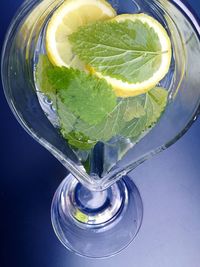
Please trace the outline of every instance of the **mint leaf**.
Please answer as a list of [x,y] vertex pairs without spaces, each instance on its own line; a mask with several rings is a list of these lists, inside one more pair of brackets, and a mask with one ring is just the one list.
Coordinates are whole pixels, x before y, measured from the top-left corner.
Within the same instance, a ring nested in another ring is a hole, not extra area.
[[57,95],[56,97],[56,108],[59,119],[60,124],[61,132],[65,138],[74,128],[74,124],[76,123],[77,119],[77,118],[67,107],[60,99]]
[[88,125],[82,121],[78,121],[74,126],[75,131],[81,132],[92,140],[109,141],[112,137],[117,136],[122,136],[133,139],[137,139],[146,131],[155,124],[160,117],[166,106],[167,102],[167,98],[168,94],[166,90],[162,88],[155,88],[145,94],[134,97],[120,99],[117,106],[115,108],[103,121],[98,124],[94,126],[88,127]]
[[128,122],[129,121],[133,119],[133,117],[135,118],[139,118],[145,115],[145,110],[143,106],[142,105],[142,97],[136,97],[134,98],[130,98],[126,100],[127,106],[126,105],[126,110],[124,116],[124,120]]
[[76,148],[84,150],[89,150],[93,148],[97,142],[98,141],[94,141],[88,140],[90,139],[81,133],[73,131],[67,134],[66,133],[63,129],[61,131],[64,137],[65,138],[67,139],[69,144],[75,148]]
[[113,137],[120,134],[120,133],[126,125],[126,123],[134,118],[142,117],[146,114],[144,109],[142,106],[142,99],[141,95],[136,97],[128,98],[123,98],[119,99],[118,103],[111,113],[110,113],[100,123],[94,126],[90,126],[85,123],[86,122],[81,121],[77,121],[77,122],[74,126],[76,130],[77,131],[81,132],[86,135],[89,136],[90,139],[95,140],[104,141],[108,141]]
[[69,110],[65,104],[63,103],[59,97],[57,97],[57,112],[59,117],[60,125],[60,130],[63,137],[67,140],[69,144],[76,148],[80,149],[87,150],[91,149],[95,145],[97,141],[95,141],[89,140],[89,138],[83,134],[78,132],[76,132],[74,131],[75,125],[79,119],[71,112]]
[[48,77],[49,81],[53,88],[56,88],[58,96],[67,108],[76,116],[82,120],[90,125],[94,125],[97,124],[105,118],[113,110],[116,105],[116,97],[111,87],[104,79],[100,79],[94,76],[85,73],[78,70],[70,69],[62,67],[55,67],[52,69],[48,70]]
[[87,135],[90,139],[95,140],[104,141],[108,141],[113,137],[119,133],[125,125],[124,116],[124,114],[126,110],[126,103],[125,99],[121,101],[120,101],[112,112],[105,117],[104,120],[97,124],[98,125],[88,127],[89,125],[82,121],[78,121],[75,125],[75,130],[81,132],[85,135]]
[[40,91],[48,96],[55,102],[56,90],[51,84],[49,81],[48,76],[48,74],[47,74],[50,69],[53,69],[53,66],[46,55],[42,55],[42,53],[39,57],[38,63],[36,69],[36,84],[39,90]]
[[141,82],[148,79],[153,75],[160,65],[162,52],[160,42],[156,33],[147,23],[143,23],[139,20],[132,21],[130,20],[126,20],[122,22],[111,21],[99,22],[82,27],[76,32],[70,35],[69,39],[72,44],[74,53],[76,53],[83,62],[92,66],[95,70],[111,77],[116,78],[131,83]]
[[158,120],[162,114],[167,104],[167,102],[168,92],[163,88],[156,87],[148,92],[146,94],[141,96],[141,101],[143,102],[143,106],[145,111],[145,115],[141,117],[137,118],[133,118],[133,120],[126,123],[125,127],[123,129],[120,133],[122,136],[133,139],[137,139],[150,128],[152,128]]

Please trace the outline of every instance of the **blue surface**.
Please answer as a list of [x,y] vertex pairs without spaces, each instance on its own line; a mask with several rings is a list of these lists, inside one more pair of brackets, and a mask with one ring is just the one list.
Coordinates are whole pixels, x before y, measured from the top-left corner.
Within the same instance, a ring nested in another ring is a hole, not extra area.
[[[113,258],[104,260],[89,260],[76,256],[64,249],[55,236],[51,226],[50,217],[50,210],[51,200],[57,187],[66,174],[66,170],[43,148],[30,137],[26,133],[16,121],[6,102],[1,88],[0,94],[1,128],[1,156],[0,197],[0,246],[0,267],[79,267],[98,267],[102,266],[117,267],[123,266],[130,267],[200,267],[200,166],[199,162],[200,150],[200,121],[196,122],[185,136],[169,149],[143,164],[132,173],[140,191],[144,202],[144,219],[142,227],[134,243],[119,255]],[[11,18],[22,1],[16,0],[1,0],[0,29],[0,40],[1,44]],[[200,14],[200,1],[188,1],[193,7]]]

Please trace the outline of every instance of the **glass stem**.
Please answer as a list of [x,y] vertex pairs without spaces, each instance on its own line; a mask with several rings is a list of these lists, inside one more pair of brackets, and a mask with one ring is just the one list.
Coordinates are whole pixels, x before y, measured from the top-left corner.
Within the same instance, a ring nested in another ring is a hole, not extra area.
[[102,142],[98,142],[93,149],[90,156],[90,174],[94,179],[95,177],[97,178],[101,177],[104,169],[104,144]]

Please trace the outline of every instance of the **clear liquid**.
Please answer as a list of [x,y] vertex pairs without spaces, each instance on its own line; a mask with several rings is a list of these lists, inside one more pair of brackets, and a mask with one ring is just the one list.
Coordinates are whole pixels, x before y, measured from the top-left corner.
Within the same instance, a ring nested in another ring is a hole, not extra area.
[[[119,136],[113,137],[110,141],[106,142],[98,142],[94,149],[90,151],[85,151],[75,148],[71,147],[83,164],[88,173],[95,178],[104,176],[111,168],[115,166],[116,162],[122,159],[125,154],[144,136],[149,132],[147,131],[140,136],[136,142],[131,141],[130,139]],[[133,1],[129,0],[125,1],[114,0],[110,0],[109,3],[114,7],[118,14],[129,13],[139,13],[143,12],[148,14],[154,17],[163,24],[168,32],[169,32],[166,22],[163,16],[155,11],[155,9],[153,13],[149,11],[149,7],[144,6],[145,1]],[[60,126],[57,114],[52,102],[46,95],[44,95],[36,85],[37,94],[39,102],[43,110],[47,117],[53,125],[55,127],[59,130]],[[40,54],[46,54],[45,41],[45,34],[48,21],[40,33],[36,47],[34,60],[36,68]],[[175,68],[175,61],[173,57],[172,60],[171,65],[167,76],[157,85],[166,88],[170,93],[172,88],[174,78]],[[146,8],[148,11],[147,13]]]

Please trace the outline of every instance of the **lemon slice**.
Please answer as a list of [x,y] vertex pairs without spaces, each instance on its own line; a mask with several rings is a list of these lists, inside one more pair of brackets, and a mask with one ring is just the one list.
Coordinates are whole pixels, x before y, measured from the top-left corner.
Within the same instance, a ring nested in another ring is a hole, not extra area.
[[158,68],[150,78],[139,83],[130,83],[108,76],[103,75],[101,72],[95,71],[95,69],[90,66],[87,67],[92,73],[97,75],[98,77],[106,79],[109,84],[111,84],[117,96],[121,97],[125,97],[134,96],[145,93],[149,90],[156,86],[165,76],[169,70],[172,55],[171,44],[169,37],[166,31],[163,27],[158,21],[151,17],[147,15],[142,13],[143,14],[132,14],[134,15],[127,14],[116,16],[113,20],[118,22],[122,22],[126,20],[133,20],[131,21],[139,20],[143,23],[151,27],[157,35],[161,45],[161,58],[161,62]]
[[71,45],[67,37],[79,28],[77,27],[83,26],[89,23],[96,21],[109,19],[115,17],[116,13],[110,4],[103,0],[66,0],[55,12],[52,17],[48,25],[46,35],[46,46],[47,54],[51,62],[55,65],[59,66],[72,67],[82,69],[84,69],[84,64],[79,60],[77,56],[73,54]]

